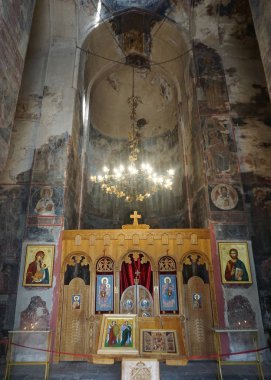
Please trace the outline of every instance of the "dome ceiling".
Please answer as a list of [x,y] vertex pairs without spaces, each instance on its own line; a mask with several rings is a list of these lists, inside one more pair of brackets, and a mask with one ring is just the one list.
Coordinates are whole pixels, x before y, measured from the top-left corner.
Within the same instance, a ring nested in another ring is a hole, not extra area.
[[187,44],[173,24],[161,20],[155,13],[146,13],[132,11],[114,17],[108,23],[104,23],[94,30],[85,42],[85,49],[89,51],[85,66],[85,86],[90,88],[89,107],[90,125],[105,135],[115,138],[127,138],[131,125],[130,115],[131,109],[127,101],[132,95],[132,88],[133,68],[134,66],[134,94],[141,99],[136,110],[136,121],[141,129],[141,137],[146,138],[162,135],[174,129],[178,122],[179,85],[182,77],[182,53],[188,49]]
[[[131,109],[128,103],[128,98],[132,96],[132,85],[133,71],[132,67],[125,65],[117,65],[117,67],[107,72],[104,76],[97,79],[92,88],[90,98],[90,116],[93,127],[108,136],[120,138],[128,138],[128,132],[131,127],[130,113]],[[163,134],[169,130],[173,130],[177,123],[177,99],[175,86],[170,78],[163,72],[157,68],[150,70],[139,70],[135,69],[134,76],[134,95],[140,97],[140,102],[136,111],[136,120],[141,130],[142,137],[149,137]]]

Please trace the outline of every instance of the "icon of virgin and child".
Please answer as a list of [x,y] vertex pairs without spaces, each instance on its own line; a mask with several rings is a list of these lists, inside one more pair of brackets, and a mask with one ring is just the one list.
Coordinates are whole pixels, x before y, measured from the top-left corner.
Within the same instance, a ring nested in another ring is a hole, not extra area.
[[116,320],[112,320],[108,326],[108,329],[106,341],[107,345],[112,347],[129,346],[132,344],[132,326],[127,319],[122,324],[118,324]]
[[28,284],[49,284],[49,270],[47,266],[44,262],[45,255],[45,251],[39,250],[40,251],[36,252],[34,261],[30,262],[27,269],[25,283]]

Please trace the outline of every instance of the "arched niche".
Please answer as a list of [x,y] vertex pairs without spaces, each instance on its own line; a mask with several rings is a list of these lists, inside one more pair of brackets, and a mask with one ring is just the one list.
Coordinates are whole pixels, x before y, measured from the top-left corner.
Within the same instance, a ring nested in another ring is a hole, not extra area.
[[[135,94],[141,96],[143,101],[138,108],[137,117],[142,135],[141,153],[143,158],[153,161],[159,172],[172,167],[176,170],[176,179],[172,192],[159,192],[144,202],[132,206],[144,214],[147,223],[161,228],[182,227],[189,227],[189,219],[184,156],[184,141],[183,137],[186,109],[193,100],[188,98],[192,96],[193,81],[190,75],[191,58],[188,52],[191,47],[190,42],[185,30],[181,31],[174,24],[167,20],[163,20],[163,33],[154,33],[162,21],[158,17],[148,31],[151,41],[151,49],[149,54],[143,49],[151,64],[147,70],[135,69]],[[132,68],[126,61],[128,54],[125,55],[120,47],[122,42],[122,33],[130,32],[125,29],[116,31],[113,26],[115,21],[114,16],[110,21],[99,25],[86,36],[81,54],[78,83],[82,94],[81,104],[84,116],[84,124],[83,131],[85,143],[84,177],[82,195],[81,224],[82,228],[119,228],[123,223],[124,217],[131,206],[122,200],[101,192],[97,185],[90,183],[89,177],[98,173],[105,163],[123,162],[128,161],[127,140],[128,132],[127,128],[130,124],[127,99],[131,94]],[[126,25],[125,17],[129,17],[129,11],[121,21]],[[141,12],[143,19],[145,14]],[[184,56],[178,57],[185,52]],[[162,156],[157,160],[158,155]]]
[[121,260],[119,276],[120,292],[120,312],[126,314],[134,313],[141,317],[149,317],[153,316],[154,311],[153,288],[153,274],[151,260],[145,253],[139,250],[131,250]]
[[151,260],[148,255],[144,252],[139,250],[131,250],[125,254],[125,256],[121,259],[119,267],[120,271],[119,278],[120,276],[120,298],[125,289],[126,289],[130,286],[137,284],[146,287],[149,292],[153,295],[153,265]]

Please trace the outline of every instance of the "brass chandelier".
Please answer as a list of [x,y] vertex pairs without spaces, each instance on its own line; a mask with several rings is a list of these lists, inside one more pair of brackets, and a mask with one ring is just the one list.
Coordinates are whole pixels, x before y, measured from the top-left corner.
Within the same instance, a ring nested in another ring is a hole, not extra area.
[[118,198],[122,198],[127,202],[142,202],[160,190],[172,190],[173,180],[175,173],[173,169],[168,169],[166,175],[162,175],[155,172],[155,171],[149,163],[142,163],[138,166],[138,156],[140,152],[139,145],[140,133],[138,125],[136,122],[136,112],[138,105],[143,102],[140,97],[134,95],[134,68],[133,66],[132,96],[127,99],[130,109],[130,115],[131,125],[128,136],[129,152],[128,162],[126,165],[122,163],[117,167],[113,168],[112,170],[106,165],[102,168],[102,173],[95,176],[90,177],[91,181],[100,185],[101,189],[107,194],[112,194]]

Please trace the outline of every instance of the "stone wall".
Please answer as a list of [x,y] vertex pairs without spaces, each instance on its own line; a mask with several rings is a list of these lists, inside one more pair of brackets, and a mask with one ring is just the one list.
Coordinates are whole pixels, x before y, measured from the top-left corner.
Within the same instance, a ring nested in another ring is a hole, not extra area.
[[[218,266],[215,270],[216,291],[219,298],[227,301],[219,306],[219,319],[221,325],[232,325],[232,313],[240,297],[244,308],[247,303],[256,316],[253,323],[260,327],[262,323],[258,305],[257,289],[254,285],[248,289],[238,286],[222,286],[220,273],[217,242],[222,241],[228,242],[253,240],[253,251],[252,268],[255,259],[257,278],[261,277],[257,257],[259,251],[255,245],[255,238],[261,240],[254,229],[255,223],[253,213],[252,190],[256,175],[247,173],[248,166],[245,162],[253,163],[254,160],[261,160],[257,170],[263,171],[268,175],[269,171],[268,164],[269,160],[268,125],[270,106],[267,95],[265,80],[248,1],[238,1],[230,0],[216,5],[211,1],[194,3],[194,53],[196,66],[198,107],[201,120],[206,179],[208,186],[208,203],[210,228],[213,233],[213,263]],[[235,200],[231,206],[219,204],[216,193],[223,183]],[[258,281],[263,309],[266,302],[262,294],[267,284],[263,285]],[[261,220],[261,231],[268,237],[268,226]],[[269,311],[264,318],[265,328],[269,328],[268,317]],[[266,184],[270,181],[266,178],[261,182]],[[232,342],[234,347],[238,347],[238,342]],[[251,312],[247,311],[246,319]],[[267,194],[264,188],[265,199]],[[260,259],[261,264],[265,261]]]
[[15,0],[1,2],[0,9],[0,78],[1,85],[0,92],[1,107],[0,118],[0,172],[4,168],[6,163],[9,149],[10,141],[17,101],[23,72],[25,56],[27,48],[35,1],[31,0],[24,0],[19,3]]
[[[5,169],[0,174],[1,196],[1,211],[8,216],[1,220],[1,264],[1,277],[8,279],[1,293],[1,304],[3,311],[3,329],[9,330],[13,329],[14,310],[19,268],[20,272],[17,294],[15,328],[23,328],[22,313],[33,307],[37,309],[42,305],[48,314],[48,327],[53,323],[52,307],[55,291],[55,279],[51,288],[26,288],[22,286],[26,253],[28,245],[55,245],[55,276],[58,272],[56,263],[59,257],[59,238],[64,225],[64,203],[66,207],[66,224],[71,228],[76,228],[78,220],[78,202],[77,195],[80,191],[74,185],[76,178],[72,173],[76,172],[75,166],[80,164],[81,154],[76,131],[78,122],[74,114],[76,83],[74,76],[74,64],[76,51],[75,42],[75,24],[69,22],[73,19],[75,7],[74,2],[50,1],[38,1],[35,9],[29,45],[11,139],[9,157]],[[57,14],[64,18],[61,26]]]
[[265,73],[269,95],[271,99],[271,63],[270,57],[271,53],[271,27],[269,22],[271,11],[271,3],[267,0],[249,0],[250,5],[254,23],[254,25],[258,41],[263,65]]

